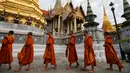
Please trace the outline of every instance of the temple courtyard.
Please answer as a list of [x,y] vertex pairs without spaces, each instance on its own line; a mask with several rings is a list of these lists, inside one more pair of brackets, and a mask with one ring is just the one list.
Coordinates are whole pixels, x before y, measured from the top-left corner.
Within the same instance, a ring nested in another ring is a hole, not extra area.
[[[87,71],[91,68],[89,66],[86,70],[86,71],[81,70],[81,69],[83,65],[83,59],[79,57],[79,61],[80,65],[77,69],[74,64],[71,70],[66,70],[66,68],[68,64],[68,62],[66,58],[64,53],[56,53],[57,69],[53,69],[52,67],[54,66],[49,65],[49,67],[47,71],[43,71],[41,70],[43,67],[43,60],[42,56],[39,56],[35,57],[34,61],[31,66],[31,70],[29,71],[25,71],[26,67],[27,66],[23,67],[23,68],[21,72],[17,72],[20,73],[90,73]],[[95,68],[95,72],[93,73],[129,73],[130,71],[130,64],[122,61],[122,63],[124,67],[123,71],[121,72],[118,71],[118,68],[115,64],[113,68],[115,69],[112,71],[110,71],[106,69],[108,66],[107,64],[103,62],[101,63],[102,62],[97,62],[97,66]],[[2,65],[0,68],[0,73],[15,73],[14,71],[17,67],[18,69],[19,64],[18,66],[18,61],[16,57],[15,56],[14,61],[12,64],[12,70],[8,71],[8,69],[7,71],[8,65]]]

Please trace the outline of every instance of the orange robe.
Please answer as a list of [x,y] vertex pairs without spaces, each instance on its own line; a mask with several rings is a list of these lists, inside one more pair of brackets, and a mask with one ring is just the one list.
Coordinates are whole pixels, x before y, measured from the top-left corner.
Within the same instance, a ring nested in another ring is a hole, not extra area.
[[66,53],[66,57],[68,57],[69,64],[70,62],[71,64],[77,61],[78,59],[78,58],[75,45],[76,43],[76,39],[74,35],[73,34],[70,38],[70,39],[67,45]]
[[47,40],[46,45],[46,46],[43,58],[44,58],[44,64],[51,63],[51,65],[56,65],[56,61],[54,49],[54,37],[51,35],[50,34]]
[[14,37],[11,35],[9,35],[5,37],[4,38],[2,41],[2,46],[0,52],[0,64],[11,64],[13,62],[12,49],[12,45],[14,41]]
[[20,65],[24,65],[31,64],[33,62],[34,54],[34,49],[33,44],[34,44],[32,36],[28,36],[26,40],[25,44],[22,49],[18,54],[18,58],[19,62]]
[[92,65],[96,66],[96,62],[93,48],[93,44],[92,41],[93,41],[91,36],[86,36],[84,42],[84,64],[87,66]]
[[121,69],[123,67],[119,60],[119,58],[118,58],[115,50],[114,49],[113,44],[112,46],[113,41],[112,43],[112,38],[110,36],[107,36],[106,40],[105,38],[105,45],[104,43],[105,49],[106,60],[108,64],[117,64]]

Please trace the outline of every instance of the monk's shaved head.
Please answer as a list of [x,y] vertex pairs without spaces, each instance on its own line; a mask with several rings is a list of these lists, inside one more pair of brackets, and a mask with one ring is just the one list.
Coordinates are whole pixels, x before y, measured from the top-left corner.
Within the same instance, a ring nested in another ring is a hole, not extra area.
[[72,35],[73,33],[73,31],[70,31],[69,35]]
[[83,34],[84,32],[84,36],[88,35],[88,31],[86,30],[84,30]]
[[14,33],[13,29],[12,31],[11,29],[8,33],[8,34],[13,35]]
[[27,34],[32,36],[34,34],[31,32],[27,32],[29,33]]
[[106,32],[104,32],[104,35],[110,35],[110,33]]
[[88,31],[86,30],[83,31],[85,32],[83,33],[88,34]]
[[73,31],[71,31],[69,32],[73,34]]
[[47,35],[53,34],[52,33],[52,32],[48,32]]

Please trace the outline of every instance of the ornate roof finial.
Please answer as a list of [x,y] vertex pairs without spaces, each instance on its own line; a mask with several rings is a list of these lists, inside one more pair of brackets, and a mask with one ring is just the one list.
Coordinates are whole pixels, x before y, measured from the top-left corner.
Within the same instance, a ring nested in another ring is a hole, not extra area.
[[61,5],[61,0],[56,0],[55,8],[62,6]]
[[103,8],[104,12],[104,16],[107,16],[104,4],[104,1],[102,0]]

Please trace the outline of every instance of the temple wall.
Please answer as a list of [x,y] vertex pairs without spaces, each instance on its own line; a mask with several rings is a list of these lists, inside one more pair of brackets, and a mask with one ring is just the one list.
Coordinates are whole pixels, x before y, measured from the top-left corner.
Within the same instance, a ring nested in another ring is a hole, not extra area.
[[[128,26],[120,29],[121,31],[119,33],[119,34],[121,38],[121,40],[128,38],[130,38],[130,26]],[[116,32],[111,32],[111,37],[112,35],[113,41],[114,43],[118,43],[118,34],[117,36]]]
[[130,26],[129,26],[122,28],[121,31],[121,39],[130,38]]
[[30,26],[26,26],[22,24],[13,24],[4,22],[0,22],[0,42],[4,37],[5,36],[6,36],[9,30],[13,30],[15,33],[14,38],[15,36],[15,42],[13,43],[20,43],[20,44],[25,42],[27,33],[29,32],[33,32],[34,43],[37,44],[43,44],[44,40],[43,42],[44,38],[43,33],[44,31],[34,27]]

